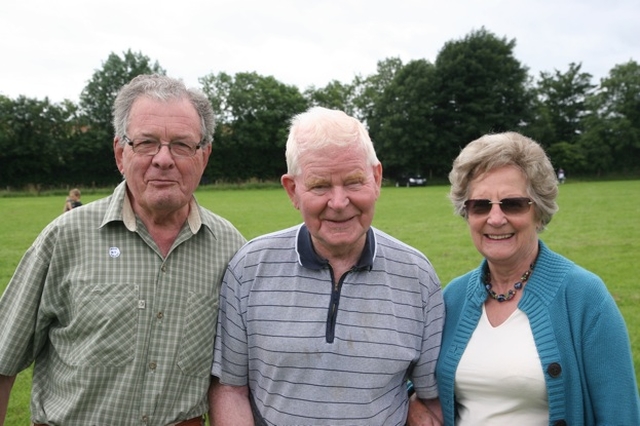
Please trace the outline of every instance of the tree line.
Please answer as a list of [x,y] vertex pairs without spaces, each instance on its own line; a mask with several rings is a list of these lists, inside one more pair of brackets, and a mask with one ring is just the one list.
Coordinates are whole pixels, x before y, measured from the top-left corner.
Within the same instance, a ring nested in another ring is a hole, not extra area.
[[[433,63],[420,59],[404,63],[398,58],[387,58],[378,62],[376,72],[367,76],[357,75],[350,84],[334,80],[323,87],[310,86],[303,90],[255,72],[209,74],[199,79],[200,87],[212,102],[217,119],[212,155],[204,177],[205,182],[276,181],[285,170],[284,150],[290,117],[315,105],[343,110],[363,121],[368,128],[388,179],[409,172],[445,180],[454,159],[464,145],[486,133],[514,130],[536,139],[545,147],[555,167],[574,175],[638,174],[640,154],[640,66],[634,60],[614,66],[596,85],[591,74],[582,71],[581,64],[571,63],[565,71],[542,72],[535,78],[529,75],[529,69],[514,56],[515,39],[501,38],[482,27],[459,39],[446,42]],[[137,75],[144,73],[167,74],[160,65],[141,53],[129,50],[121,55],[112,53],[91,78],[76,103],[66,100],[60,103],[20,96],[14,100],[0,95],[0,188],[17,189],[30,185],[44,188],[70,186],[111,186],[121,179],[114,164],[112,146],[111,106],[119,88]]]

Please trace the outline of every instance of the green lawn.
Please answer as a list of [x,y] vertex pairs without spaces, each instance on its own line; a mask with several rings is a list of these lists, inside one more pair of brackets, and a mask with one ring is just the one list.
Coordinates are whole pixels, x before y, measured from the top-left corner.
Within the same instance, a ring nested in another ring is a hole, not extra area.
[[[640,371],[640,288],[634,279],[636,264],[640,259],[640,180],[578,183],[568,183],[560,187],[559,203],[560,209],[541,238],[553,249],[601,276],[607,284],[627,321],[632,343],[636,373]],[[481,258],[471,243],[465,222],[453,214],[447,196],[448,186],[430,186],[419,188],[384,187],[378,204],[374,225],[424,252],[433,263],[444,286],[453,278],[476,266]],[[221,190],[205,188],[198,191],[197,198],[201,204],[232,221],[247,238],[299,223],[300,215],[291,205],[284,191],[280,189]],[[0,291],[6,286],[21,256],[44,226],[62,211],[64,197],[21,197],[0,199]],[[28,371],[19,375],[10,402],[6,425],[28,424],[30,375]],[[100,197],[82,192],[84,204]]]

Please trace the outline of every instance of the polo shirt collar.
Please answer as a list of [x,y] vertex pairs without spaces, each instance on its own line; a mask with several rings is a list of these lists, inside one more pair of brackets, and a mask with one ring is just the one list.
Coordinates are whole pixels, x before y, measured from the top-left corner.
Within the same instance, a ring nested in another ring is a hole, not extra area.
[[[296,251],[298,255],[298,260],[301,266],[309,269],[318,270],[325,268],[330,265],[328,261],[317,254],[314,250],[310,232],[304,223],[298,229],[296,241]],[[370,226],[366,234],[366,238],[364,247],[360,257],[357,263],[354,267],[359,270],[372,269],[376,245],[375,234]]]

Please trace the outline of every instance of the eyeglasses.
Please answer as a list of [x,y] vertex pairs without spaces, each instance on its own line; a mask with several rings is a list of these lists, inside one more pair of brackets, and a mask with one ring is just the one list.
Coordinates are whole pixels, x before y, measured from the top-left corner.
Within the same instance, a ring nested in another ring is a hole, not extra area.
[[469,199],[464,202],[465,210],[471,215],[484,216],[490,213],[493,204],[498,204],[505,215],[516,215],[523,214],[529,211],[533,202],[530,198],[522,197],[516,197],[514,198],[505,198],[499,201],[493,201],[486,199]]
[[161,143],[155,140],[131,140],[125,134],[123,138],[126,143],[132,147],[133,152],[139,155],[152,156],[158,154],[162,146],[168,146],[170,153],[175,157],[193,157],[198,149],[202,147],[202,142],[195,145],[184,142],[173,142],[166,144]]

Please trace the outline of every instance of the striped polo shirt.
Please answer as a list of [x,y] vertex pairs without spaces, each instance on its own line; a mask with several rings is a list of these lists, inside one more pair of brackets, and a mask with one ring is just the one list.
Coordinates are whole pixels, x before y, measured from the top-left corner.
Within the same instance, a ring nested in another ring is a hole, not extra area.
[[405,423],[408,401],[405,384],[407,377],[412,380],[419,398],[434,398],[438,393],[433,369],[439,352],[444,311],[439,280],[431,264],[422,253],[373,227],[368,231],[365,247],[358,263],[342,277],[334,277],[329,263],[314,253],[309,232],[304,224],[257,238],[246,244],[232,259],[223,280],[218,329],[212,373],[224,384],[249,387],[256,407],[268,425],[400,425]]

